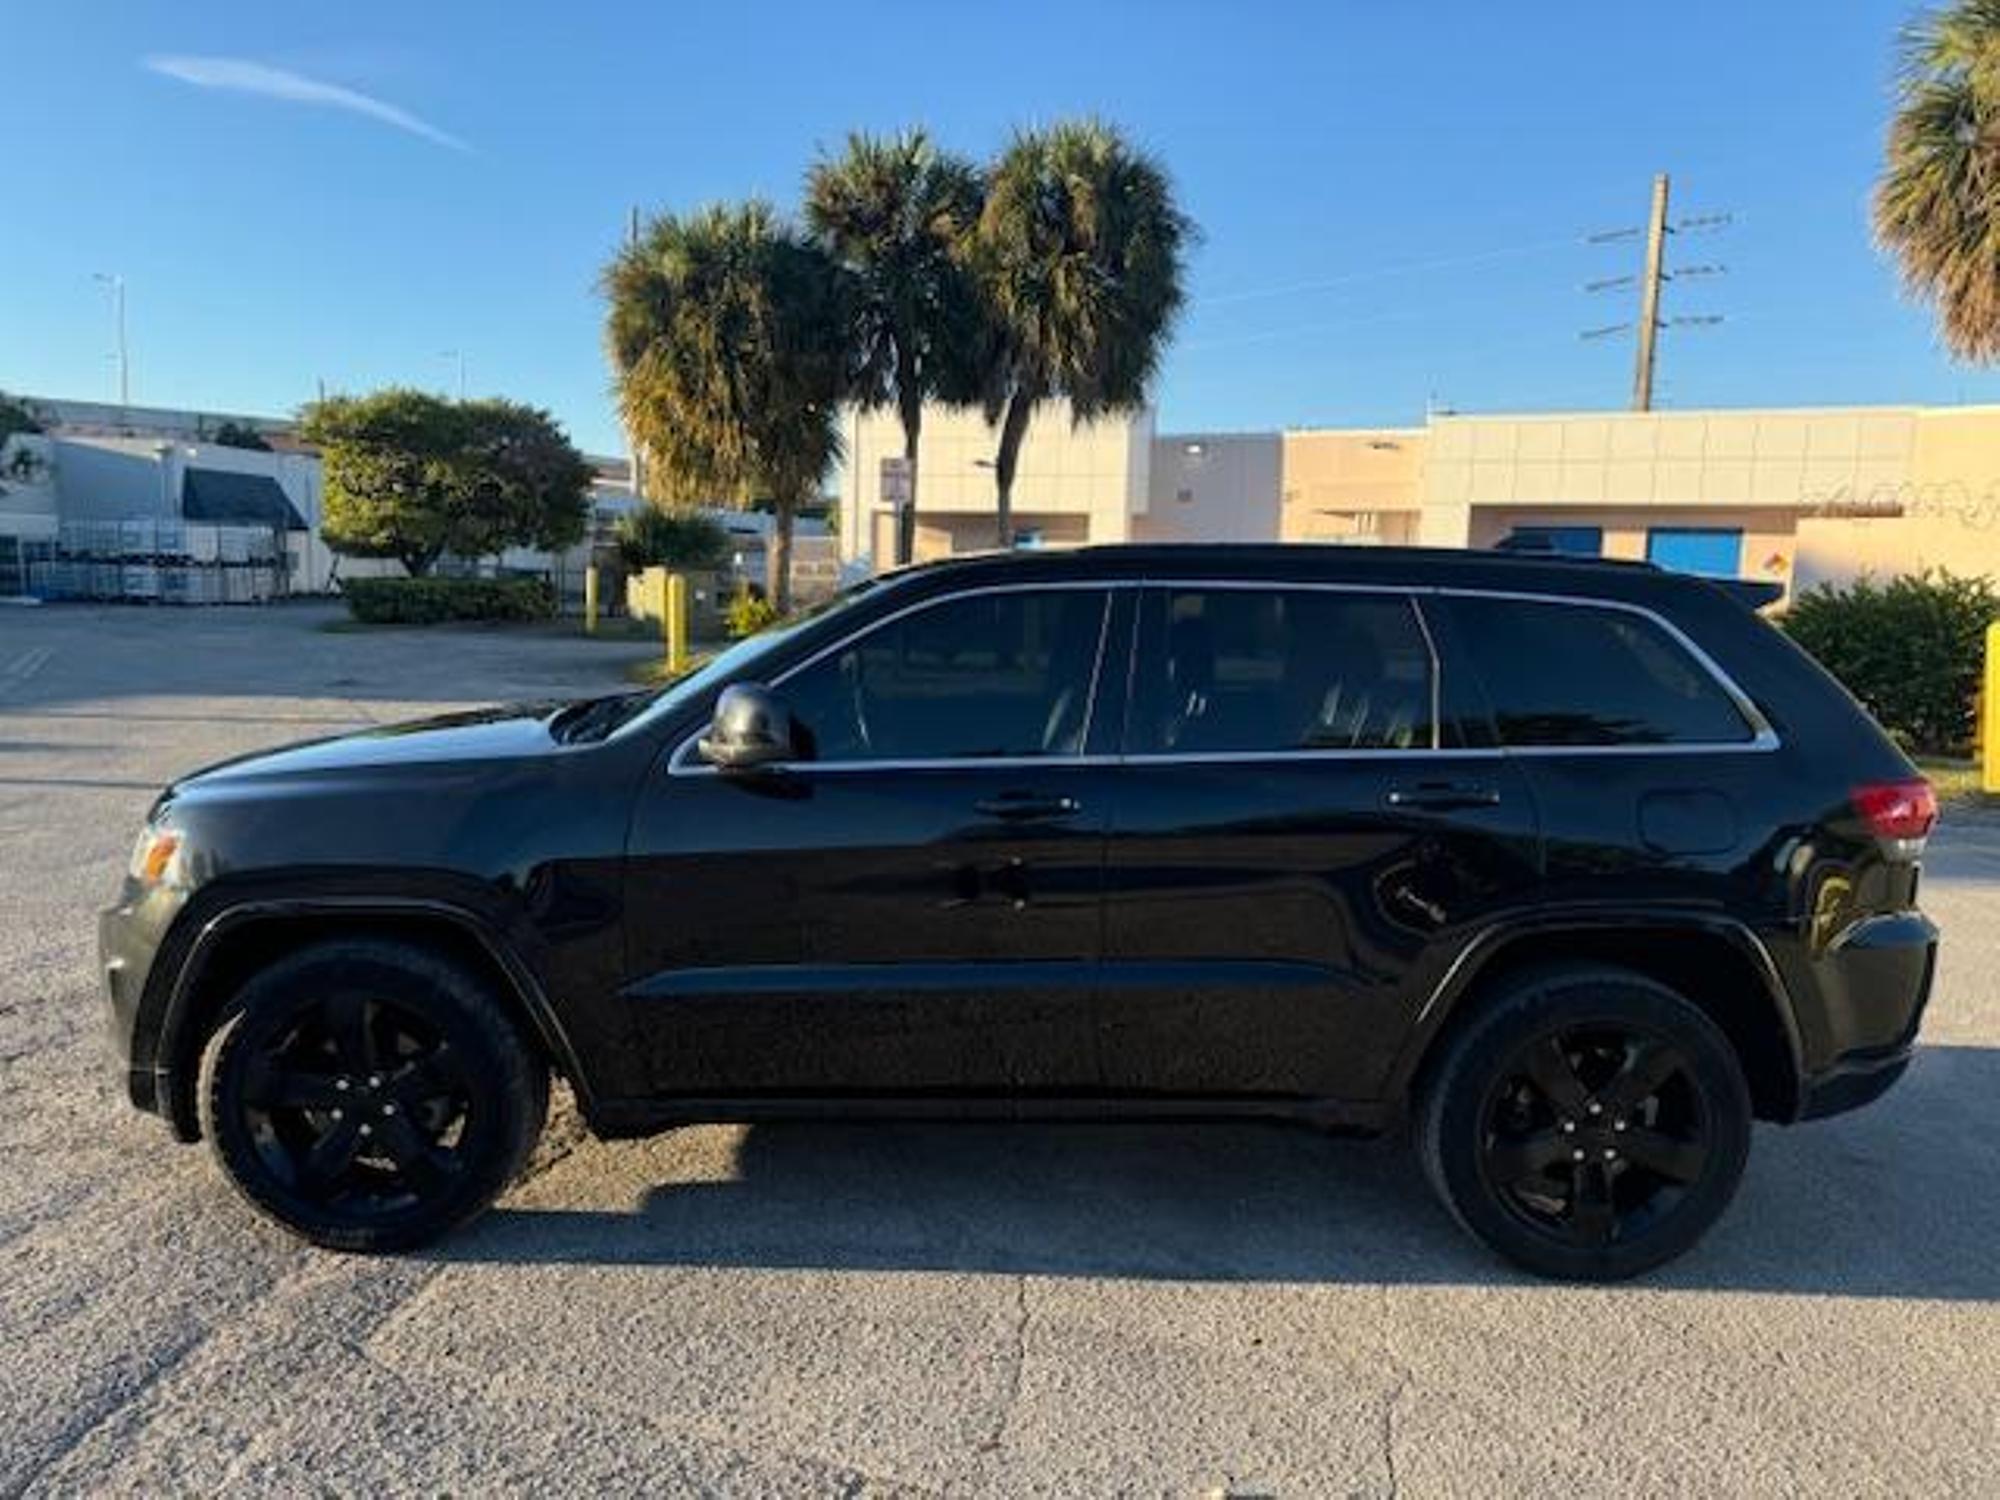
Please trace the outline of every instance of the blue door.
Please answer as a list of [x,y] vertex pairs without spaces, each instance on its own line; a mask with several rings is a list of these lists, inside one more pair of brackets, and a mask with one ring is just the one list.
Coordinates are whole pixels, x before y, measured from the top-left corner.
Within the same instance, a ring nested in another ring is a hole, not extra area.
[[1742,533],[1739,529],[1655,528],[1648,532],[1647,559],[1661,568],[1705,576],[1734,578],[1739,575],[1741,565]]

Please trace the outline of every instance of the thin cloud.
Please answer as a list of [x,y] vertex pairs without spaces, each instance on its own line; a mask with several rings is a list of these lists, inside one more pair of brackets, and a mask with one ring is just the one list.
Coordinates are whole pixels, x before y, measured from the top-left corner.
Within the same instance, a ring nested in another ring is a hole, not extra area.
[[293,102],[340,109],[384,123],[451,150],[471,151],[467,143],[394,104],[345,88],[243,58],[179,55],[152,55],[143,59],[143,66],[152,72],[200,87],[235,91]]

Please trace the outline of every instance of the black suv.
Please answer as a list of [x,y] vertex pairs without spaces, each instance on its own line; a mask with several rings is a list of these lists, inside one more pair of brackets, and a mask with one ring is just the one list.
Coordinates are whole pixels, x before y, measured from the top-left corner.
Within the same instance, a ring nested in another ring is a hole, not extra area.
[[1412,550],[1202,546],[1014,554],[915,568],[856,589],[816,615],[738,645],[664,692],[470,713],[257,755],[187,777],[158,800],[101,934],[105,982],[134,1101],[212,1149],[252,1204],[311,1241],[365,1251],[414,1246],[477,1214],[518,1172],[544,1120],[550,1070],[565,1076],[597,1133],[624,1136],[688,1122],[820,1115],[1271,1117],[1374,1132],[1407,1115],[1431,1182],[1469,1231],[1533,1270],[1568,1278],[1630,1276],[1688,1248],[1727,1205],[1744,1167],[1753,1117],[1791,1123],[1868,1102],[1905,1069],[1933,973],[1936,930],[1915,908],[1919,855],[1937,814],[1929,786],[1846,693],[1729,589],[1641,565]]

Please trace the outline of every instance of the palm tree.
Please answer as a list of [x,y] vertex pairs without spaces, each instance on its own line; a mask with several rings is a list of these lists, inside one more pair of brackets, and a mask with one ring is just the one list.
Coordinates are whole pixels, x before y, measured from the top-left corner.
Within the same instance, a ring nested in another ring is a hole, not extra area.
[[918,448],[926,400],[966,401],[977,395],[965,372],[964,358],[975,313],[970,283],[957,250],[978,218],[982,192],[979,170],[968,161],[937,149],[921,129],[888,137],[850,134],[844,156],[817,161],[806,178],[805,218],[814,235],[855,280],[851,397],[868,409],[894,402],[902,425],[911,496],[898,519],[894,559],[900,566],[912,560],[918,505]]
[[847,291],[844,276],[828,257],[760,200],[679,216],[663,214],[606,269],[607,335],[621,413],[647,462],[652,499],[685,502],[722,498],[741,506],[762,492],[774,501],[776,521],[771,561],[774,602],[781,613],[790,610],[792,537],[797,508],[813,497],[841,451],[837,408],[843,392]]
[[987,316],[981,360],[987,373],[983,394],[987,418],[1001,423],[995,466],[999,544],[1012,545],[1011,496],[1019,450],[1036,404],[1067,397],[1075,423],[1142,406],[1182,298],[1183,251],[1197,230],[1176,206],[1167,173],[1152,157],[1128,144],[1113,127],[1091,118],[1018,134],[990,173],[985,203],[970,251]]
[[1897,110],[1889,131],[1886,163],[1874,197],[1874,228],[1878,241],[1897,257],[1905,286],[1917,299],[1936,304],[1946,345],[1958,357],[1972,362],[2000,362],[2000,0],[1956,0],[1942,9],[1922,14],[1903,34]]

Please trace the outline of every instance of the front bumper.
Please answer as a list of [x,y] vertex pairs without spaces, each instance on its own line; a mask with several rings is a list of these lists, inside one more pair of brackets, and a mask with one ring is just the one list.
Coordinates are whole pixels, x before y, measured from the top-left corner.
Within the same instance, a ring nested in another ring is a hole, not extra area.
[[100,980],[107,1004],[109,1034],[116,1062],[125,1077],[128,1096],[137,1108],[163,1114],[156,1053],[159,1006],[146,1003],[160,953],[175,920],[186,903],[185,893],[165,886],[145,887],[127,878],[116,903],[100,912],[98,922]]

